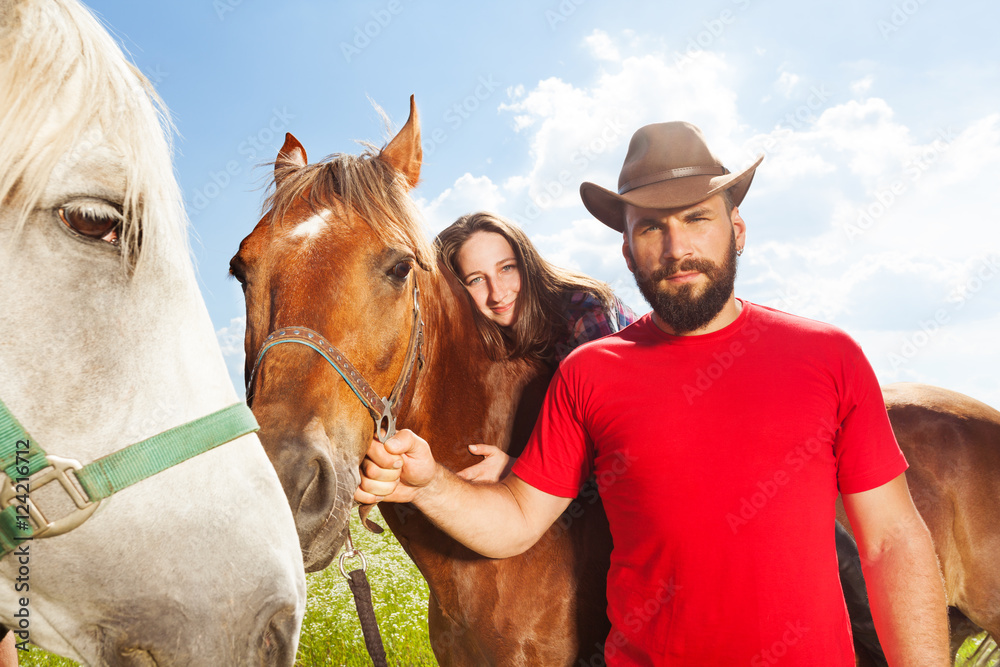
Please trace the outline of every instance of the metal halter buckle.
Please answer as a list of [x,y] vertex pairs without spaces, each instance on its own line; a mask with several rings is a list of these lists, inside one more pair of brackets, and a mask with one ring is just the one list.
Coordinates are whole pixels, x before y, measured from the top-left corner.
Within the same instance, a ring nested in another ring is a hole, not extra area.
[[355,548],[350,533],[350,529],[348,527],[344,551],[339,555],[339,568],[342,575],[346,578],[350,580],[350,576],[345,569],[346,560],[354,558],[360,558],[361,562],[361,569],[364,573],[367,569],[367,560],[365,556],[360,550]]
[[[32,538],[50,537],[62,534],[78,527],[91,516],[101,501],[91,502],[70,471],[79,471],[84,467],[77,461],[47,454],[46,459],[50,465],[28,477],[26,494],[18,494],[15,488],[26,483],[17,484],[10,478],[5,476],[0,491],[0,509],[4,509],[18,502],[18,498],[28,495],[27,518],[33,526]],[[38,489],[53,481],[57,481],[77,508],[63,517],[50,521],[31,497]]]

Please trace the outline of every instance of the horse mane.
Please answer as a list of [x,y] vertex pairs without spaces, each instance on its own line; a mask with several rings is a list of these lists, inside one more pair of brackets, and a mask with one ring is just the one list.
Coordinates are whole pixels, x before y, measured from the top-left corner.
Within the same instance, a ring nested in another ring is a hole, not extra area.
[[148,80],[127,60],[118,45],[94,14],[74,0],[48,0],[41,2],[2,0],[3,15],[0,19],[0,147],[0,202],[17,210],[15,234],[22,229],[31,211],[37,206],[56,165],[70,152],[79,154],[104,143],[123,157],[126,171],[126,192],[121,205],[124,221],[120,237],[124,262],[133,267],[160,245],[179,247],[188,255],[185,211],[171,162],[173,126],[165,106]]
[[370,226],[377,238],[388,246],[409,248],[420,267],[429,272],[436,272],[435,254],[424,229],[420,215],[410,198],[404,177],[391,166],[379,158],[380,149],[371,144],[363,143],[365,150],[359,155],[333,154],[318,162],[301,167],[280,161],[276,162],[272,190],[263,205],[263,213],[272,210],[272,220],[283,220],[290,207],[308,192],[308,201],[315,210],[343,205],[352,209]]

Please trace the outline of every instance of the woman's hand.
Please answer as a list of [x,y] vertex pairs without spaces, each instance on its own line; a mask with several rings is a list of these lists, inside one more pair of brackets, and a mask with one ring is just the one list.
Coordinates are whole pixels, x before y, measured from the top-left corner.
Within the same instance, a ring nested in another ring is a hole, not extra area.
[[483,482],[497,482],[508,474],[516,459],[508,456],[505,452],[495,446],[482,444],[469,445],[470,452],[475,455],[483,456],[484,460],[457,472],[458,476],[468,481]]

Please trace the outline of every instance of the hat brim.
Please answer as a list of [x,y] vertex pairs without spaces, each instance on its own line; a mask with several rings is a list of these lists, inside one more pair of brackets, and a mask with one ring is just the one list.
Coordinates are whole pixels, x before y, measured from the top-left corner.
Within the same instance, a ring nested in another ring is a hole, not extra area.
[[729,189],[733,205],[738,206],[743,201],[755,174],[756,169],[765,156],[761,154],[754,163],[740,173],[717,176],[704,175],[675,178],[654,183],[628,191],[624,196],[590,182],[583,182],[580,187],[580,194],[584,204],[590,213],[604,224],[619,232],[625,232],[624,204],[630,204],[637,207],[663,209],[682,208],[696,204]]

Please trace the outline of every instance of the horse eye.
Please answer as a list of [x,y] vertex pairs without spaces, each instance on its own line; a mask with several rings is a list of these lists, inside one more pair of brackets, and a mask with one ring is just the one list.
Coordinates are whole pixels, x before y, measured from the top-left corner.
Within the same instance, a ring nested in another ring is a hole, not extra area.
[[235,264],[231,262],[229,268],[229,275],[231,276],[239,283],[245,288],[245,278],[241,270]]
[[69,205],[59,208],[58,213],[62,222],[75,232],[89,238],[100,239],[117,246],[119,242],[119,234],[123,220],[122,215],[110,205],[95,202]]
[[411,263],[403,261],[396,264],[392,271],[393,276],[401,280],[405,280],[409,274],[412,268]]

